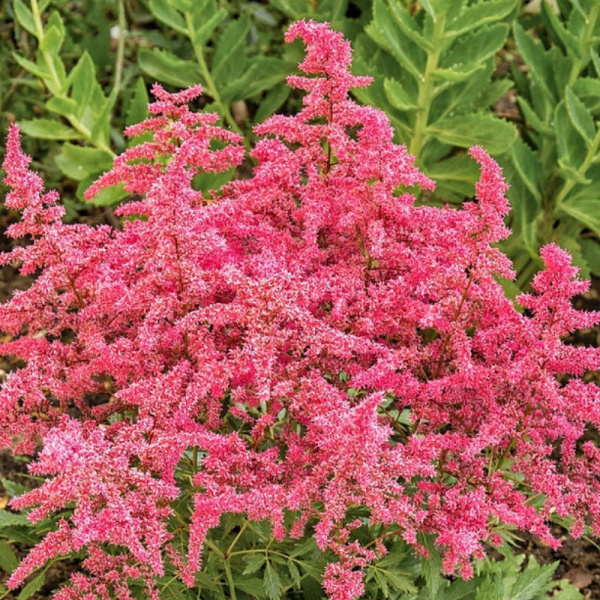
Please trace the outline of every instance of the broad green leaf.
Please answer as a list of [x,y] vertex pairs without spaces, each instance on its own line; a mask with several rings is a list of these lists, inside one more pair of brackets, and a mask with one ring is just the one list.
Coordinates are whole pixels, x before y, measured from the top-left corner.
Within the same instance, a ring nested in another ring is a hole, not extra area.
[[488,113],[478,113],[469,115],[461,115],[439,121],[428,127],[427,132],[434,135],[442,142],[455,146],[466,148],[479,144],[485,147],[488,152],[495,155],[503,153],[509,150],[516,135],[516,131],[514,127],[506,122]]
[[14,498],[20,496],[29,491],[27,487],[23,485],[10,480],[6,478],[2,477],[1,479],[2,485],[11,498]]
[[40,42],[40,49],[44,52],[46,52],[57,57],[64,41],[64,34],[57,26],[50,26],[45,29],[44,36]]
[[516,0],[485,0],[472,5],[456,14],[448,22],[446,28],[446,35],[455,37],[468,31],[500,20],[507,16],[517,5]]
[[93,125],[91,129],[90,135],[92,143],[108,147],[110,142],[110,122],[112,114],[112,110],[116,102],[118,94],[118,90],[114,87],[109,97],[103,100],[101,109],[96,112],[92,115],[93,119]]
[[500,23],[480,28],[460,38],[442,58],[440,65],[443,68],[462,71],[473,70],[479,67],[481,63],[490,57],[495,55],[498,50],[503,47],[510,29],[506,24]]
[[[590,146],[594,138],[596,131],[593,119],[587,108],[573,92],[571,88],[567,87],[565,95],[567,112],[575,128]],[[560,130],[558,133],[560,137]]]
[[266,90],[272,89],[276,85],[282,82],[293,71],[293,67],[289,62],[273,57],[263,57],[253,60],[245,75],[232,83],[223,89],[221,95],[224,101],[231,102],[252,97]]
[[392,106],[403,111],[408,111],[415,110],[419,108],[414,99],[410,97],[403,86],[396,80],[392,78],[384,78],[383,87],[387,98]]
[[301,18],[308,7],[306,2],[295,0],[269,0],[269,3],[275,8],[283,13],[290,18],[296,20]]
[[280,600],[283,591],[283,587],[277,571],[275,567],[270,561],[267,561],[263,580],[264,590],[269,598],[272,600]]
[[20,121],[19,125],[23,132],[28,135],[39,139],[58,140],[72,140],[81,138],[82,136],[72,128],[57,121],[41,118],[28,121]]
[[583,77],[577,79],[572,88],[574,92],[592,114],[596,115],[600,114],[600,80],[590,77]]
[[96,71],[95,66],[87,50],[81,57],[71,72],[67,80],[67,86],[71,88],[71,97],[77,106],[76,116],[79,121],[88,107],[89,108],[91,98],[95,87],[99,87],[96,77]]
[[151,11],[154,17],[178,33],[185,35],[188,33],[187,27],[184,19],[178,11],[171,6],[167,0],[150,0],[149,5]]
[[437,189],[443,198],[448,190],[464,197],[472,197],[474,194],[474,184],[477,180],[479,176],[479,169],[477,163],[465,155],[460,156],[453,156],[447,159],[428,165],[427,170],[427,174],[436,181]]
[[31,10],[26,6],[22,0],[14,0],[13,8],[18,22],[25,29],[31,34],[37,37],[37,33],[33,16]]
[[7,573],[11,573],[18,566],[19,560],[10,545],[4,541],[0,541],[0,568]]
[[593,231],[596,235],[600,235],[600,203],[597,198],[579,198],[574,201],[568,198],[557,207],[557,212],[569,215],[577,220]]
[[102,150],[73,145],[69,143],[62,144],[62,152],[54,159],[62,172],[72,179],[80,181],[92,174],[96,174],[107,170],[111,168],[113,163],[113,157],[108,153]]
[[463,69],[461,65],[457,65],[453,68],[444,69],[438,68],[432,71],[431,76],[434,80],[439,80],[453,82],[462,82],[468,80],[484,66],[483,64],[478,64],[470,68],[465,68]]
[[36,593],[43,587],[45,579],[45,571],[44,571],[25,586],[18,595],[17,600],[26,600],[32,596]]
[[198,66],[194,62],[181,59],[169,52],[164,50],[154,49],[152,50],[141,49],[138,55],[138,61],[141,69],[152,78],[165,83],[183,88],[189,87],[203,81]]
[[64,97],[51,97],[46,103],[46,107],[51,111],[67,118],[72,118],[77,119],[76,115],[79,109],[78,105],[73,99]]

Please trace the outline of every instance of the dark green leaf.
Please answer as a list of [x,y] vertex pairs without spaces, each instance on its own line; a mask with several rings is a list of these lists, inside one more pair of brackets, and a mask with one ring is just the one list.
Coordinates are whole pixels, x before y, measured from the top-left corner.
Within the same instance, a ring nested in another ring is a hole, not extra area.
[[549,590],[552,586],[550,582],[553,574],[559,563],[558,561],[549,565],[539,566],[535,564],[531,561],[527,569],[519,574],[511,591],[511,600],[534,600],[540,595]]
[[27,584],[21,591],[18,596],[17,600],[26,600],[32,596],[42,588],[44,584],[45,576],[45,571],[39,575]]
[[234,586],[239,589],[253,597],[260,597],[264,594],[265,590],[264,584],[262,579],[252,578],[245,579],[234,581]]
[[8,479],[3,477],[1,479],[2,485],[11,498],[15,498],[23,494],[30,490],[26,486],[12,481]]
[[140,122],[147,118],[148,114],[148,106],[149,98],[143,78],[139,77],[136,83],[133,96],[129,103],[125,123],[129,126]]
[[227,18],[228,14],[226,10],[221,9],[205,21],[202,24],[199,28],[195,30],[191,40],[195,47],[203,47],[205,46],[214,30]]
[[580,239],[581,252],[590,269],[595,276],[600,276],[600,244],[598,241],[590,239]]
[[250,25],[250,20],[247,13],[238,19],[233,21],[227,26],[219,37],[213,58],[212,65],[212,71],[214,80],[222,86],[229,82],[236,67],[244,63],[245,54],[244,50]]
[[19,561],[11,546],[4,541],[0,541],[0,568],[7,573],[11,573],[18,565]]
[[252,574],[260,570],[265,563],[266,559],[265,554],[260,553],[258,554],[249,555],[244,558],[245,562],[246,560],[247,565],[243,572],[244,575]]
[[475,596],[475,600],[505,600],[503,578],[497,575],[493,577],[488,576],[478,588]]
[[[563,100],[557,105],[554,116],[554,120],[557,133],[556,137],[559,160],[563,165],[570,168],[575,171],[580,168],[586,157],[587,149],[584,139],[575,127],[567,109],[566,102]],[[571,178],[573,176],[566,174]]]
[[278,600],[282,597],[283,587],[275,566],[271,562],[267,561],[263,581],[265,591],[270,600]]
[[264,96],[261,101],[255,116],[255,120],[257,123],[261,123],[269,117],[284,104],[290,93],[289,87],[284,83],[277,85]]
[[178,11],[171,6],[167,0],[150,0],[149,5],[151,11],[154,17],[175,31],[184,35],[188,33],[187,27],[184,19]]

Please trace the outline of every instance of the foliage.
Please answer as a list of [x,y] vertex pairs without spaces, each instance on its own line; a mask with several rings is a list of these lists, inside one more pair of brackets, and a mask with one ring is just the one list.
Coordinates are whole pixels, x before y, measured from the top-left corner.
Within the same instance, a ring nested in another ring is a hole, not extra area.
[[533,35],[517,22],[514,26],[514,40],[527,74],[514,63],[513,76],[518,92],[518,102],[524,121],[522,131],[523,139],[516,142],[512,149],[509,175],[512,187],[510,198],[514,209],[510,224],[514,232],[509,248],[523,283],[539,266],[538,250],[541,245],[554,241],[570,251],[586,275],[591,271],[600,276],[600,201],[600,129],[598,125],[600,89],[600,4],[594,0],[565,0],[559,3],[560,11],[557,15],[547,3],[542,4],[541,14],[525,27],[531,27]]
[[[0,351],[23,359],[23,367],[9,374],[0,392],[0,444],[23,455],[42,447],[29,469],[43,484],[10,502],[34,524],[54,516],[56,524],[13,572],[8,583],[12,590],[50,560],[75,554],[84,556],[83,570],[54,596],[58,600],[185,596],[184,586],[223,598],[264,593],[271,600],[299,586],[306,597],[318,597],[317,579],[332,600],[357,598],[374,578],[378,595],[387,581],[409,597],[461,597],[465,589],[478,600],[500,586],[514,597],[535,598],[549,582],[551,568],[532,565],[521,575],[501,576],[503,566],[490,567],[476,588],[438,577],[439,570],[472,578],[488,544],[500,546],[507,527],[530,531],[555,548],[560,544],[548,527],[553,515],[568,520],[573,535],[600,531],[599,448],[585,434],[600,425],[600,388],[584,377],[600,365],[600,349],[566,346],[563,337],[598,322],[600,315],[575,311],[569,300],[586,289],[567,253],[552,243],[541,250],[547,268],[534,278],[531,293],[519,296],[523,314],[505,297],[496,277],[513,277],[509,260],[493,246],[509,234],[502,221],[509,209],[500,168],[480,146],[469,151],[481,169],[475,200],[456,210],[417,204],[414,192],[435,188],[402,146],[395,145],[386,115],[349,99],[349,89],[369,86],[371,79],[350,74],[351,46],[325,24],[301,21],[289,27],[285,40],[301,38],[307,48],[301,75],[288,77],[289,84],[306,93],[300,113],[274,116],[255,128],[254,176],[211,190],[197,186],[199,173],[224,173],[241,163],[245,155],[242,137],[217,125],[218,114],[190,111],[200,85],[172,95],[156,85],[148,119],[127,129],[127,136],[138,139],[87,192],[90,197],[119,182],[135,199],[119,208],[124,228],[64,223],[57,193],[48,192],[21,149],[18,126],[11,127],[5,162],[8,206],[23,213],[7,234],[33,241],[2,256],[2,263],[19,262],[22,274],[40,273],[34,283],[0,308],[2,328],[9,337]],[[407,554],[406,577],[385,562],[393,539],[428,557],[417,574]],[[233,574],[242,570],[253,577],[237,584]]]

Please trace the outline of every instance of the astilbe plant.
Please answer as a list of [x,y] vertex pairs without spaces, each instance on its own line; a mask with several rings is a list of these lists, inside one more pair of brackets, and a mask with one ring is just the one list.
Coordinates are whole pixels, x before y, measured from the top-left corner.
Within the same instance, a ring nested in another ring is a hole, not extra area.
[[[43,183],[21,151],[17,126],[10,130],[4,167],[10,191],[5,203],[24,216],[7,234],[32,241],[3,255],[2,263],[20,262],[22,274],[39,274],[29,289],[16,293],[0,310],[2,329],[13,337],[0,351],[21,358],[25,365],[8,375],[0,394],[0,442],[18,453],[38,453],[30,472],[46,478],[42,486],[12,500],[13,509],[28,509],[32,521],[66,510],[58,525],[24,560],[8,581],[12,589],[51,557],[84,551],[83,571],[55,595],[56,600],[129,598],[128,581],[144,579],[148,598],[158,598],[155,582],[169,560],[186,584],[193,586],[206,535],[226,513],[239,513],[254,521],[269,520],[275,540],[310,534],[331,557],[322,582],[330,599],[345,600],[362,595],[364,566],[386,552],[385,539],[398,534],[423,554],[422,534],[431,535],[443,555],[444,570],[470,577],[473,557],[483,557],[484,543],[499,544],[498,523],[533,532],[553,548],[559,545],[548,527],[552,514],[570,518],[575,537],[587,527],[600,534],[600,451],[585,435],[600,426],[600,389],[584,375],[600,366],[599,351],[564,344],[565,335],[598,322],[599,315],[574,311],[569,300],[587,289],[564,251],[552,244],[541,251],[547,268],[534,279],[531,293],[520,296],[523,314],[506,298],[496,277],[512,277],[510,261],[492,245],[505,237],[506,186],[496,163],[478,146],[470,154],[482,167],[475,198],[460,210],[417,205],[408,188],[433,189],[434,183],[418,171],[405,148],[394,144],[386,115],[349,99],[349,88],[369,85],[369,78],[350,75],[350,45],[327,25],[301,21],[290,27],[286,41],[301,37],[307,47],[302,76],[289,77],[289,84],[308,93],[297,116],[274,116],[256,128],[255,171],[252,179],[236,181],[209,197],[193,187],[199,171],[219,172],[243,161],[241,138],[218,127],[215,115],[191,112],[187,104],[201,92],[199,86],[172,96],[156,85],[150,119],[129,129],[128,134],[152,133],[153,139],[128,149],[88,193],[120,181],[138,199],[122,206],[123,229],[62,223],[57,195],[43,192]],[[173,505],[185,490],[191,499],[188,546],[183,555],[171,542]],[[380,525],[381,535],[359,544],[355,529],[364,523]],[[183,460],[192,460],[193,477],[186,491],[176,469]]]

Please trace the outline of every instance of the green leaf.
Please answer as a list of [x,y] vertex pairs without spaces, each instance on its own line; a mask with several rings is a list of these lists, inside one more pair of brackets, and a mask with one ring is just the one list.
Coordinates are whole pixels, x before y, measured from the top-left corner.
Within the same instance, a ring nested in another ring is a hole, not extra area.
[[517,5],[516,0],[485,0],[472,5],[454,15],[454,17],[448,21],[446,29],[447,35],[455,37],[468,31],[482,26],[488,23],[492,23],[500,20],[507,16]]
[[600,80],[590,77],[581,77],[576,80],[572,87],[573,91],[584,104],[591,113],[596,115],[600,114]]
[[288,62],[274,57],[262,57],[254,60],[246,72],[244,76],[226,86],[221,92],[221,96],[225,102],[230,102],[250,98],[266,90],[270,90],[279,83],[283,82],[293,69],[292,65]]
[[506,122],[488,113],[476,113],[469,115],[460,115],[439,121],[428,127],[427,132],[434,135],[444,143],[465,148],[478,144],[484,146],[489,153],[495,155],[500,154],[509,150],[516,136],[516,131],[514,127]]
[[386,77],[383,83],[383,87],[385,94],[391,105],[400,110],[405,111],[410,111],[419,109],[419,107],[415,100],[411,98],[403,86],[395,79]]
[[265,590],[263,582],[261,579],[253,578],[249,578],[241,580],[238,581],[234,581],[235,588],[239,589],[253,597],[260,597],[264,594]]
[[191,40],[194,46],[199,47],[204,47],[215,29],[227,18],[228,14],[225,9],[220,9],[208,19],[195,31]]
[[487,576],[482,585],[478,587],[475,597],[475,600],[504,600],[504,587],[502,577],[498,576],[492,577]]
[[71,72],[67,80],[67,87],[71,87],[71,97],[77,107],[76,117],[79,121],[88,107],[95,87],[99,87],[96,77],[96,68],[89,54],[86,50]]
[[545,123],[537,114],[528,102],[521,96],[517,97],[517,101],[525,119],[530,126],[538,132],[547,135],[553,135],[554,131],[552,127]]
[[154,17],[178,33],[185,35],[188,33],[187,27],[184,19],[178,11],[171,6],[169,4],[167,0],[150,0],[149,5],[151,11]]
[[[90,202],[95,206],[116,206],[120,201],[129,196],[128,192],[124,190],[122,183],[117,185],[102,189]],[[77,197],[82,201],[88,202],[84,196],[85,191],[86,191],[97,177],[95,176],[91,176],[81,181],[77,188]]]
[[25,134],[39,139],[58,140],[69,140],[80,139],[81,135],[70,127],[59,122],[50,119],[40,118],[40,119],[20,121],[19,126]]
[[11,573],[18,566],[19,560],[10,545],[4,541],[0,541],[0,568],[7,573]]
[[567,87],[565,95],[567,112],[575,128],[586,141],[589,147],[592,143],[596,132],[593,119],[587,108],[573,92],[571,88]]
[[569,114],[566,103],[563,99],[557,106],[554,115],[554,121],[557,134],[556,136],[559,162],[576,171],[581,166],[585,159],[587,151],[587,147],[584,139],[576,128]]
[[161,600],[184,600],[190,598],[188,588],[179,580],[177,576],[173,576],[169,577],[162,577],[158,582],[159,593]]
[[255,573],[260,570],[265,563],[266,559],[265,554],[255,554],[244,557],[244,559],[247,565],[243,572],[243,575],[249,575]]
[[244,50],[246,43],[246,39],[250,26],[249,15],[245,14],[238,19],[231,22],[224,30],[220,36],[216,47],[212,62],[212,69],[213,77],[218,84],[223,85],[229,82],[236,67],[244,62],[245,56]]
[[277,571],[270,561],[267,561],[263,580],[264,590],[269,598],[272,600],[278,600],[282,597],[283,587]]
[[534,600],[539,595],[549,590],[552,586],[548,585],[551,580],[553,574],[560,562],[558,561],[548,565],[540,566],[530,563],[527,569],[519,574],[511,591],[511,600]]
[[557,98],[555,87],[552,78],[552,67],[540,42],[534,42],[532,38],[523,29],[516,21],[514,27],[514,38],[519,51],[530,70],[531,76],[537,81],[548,100],[554,102]]
[[557,207],[557,212],[571,216],[593,231],[596,235],[600,235],[600,203],[597,198],[579,198],[575,200],[568,198]]
[[388,0],[387,7],[390,15],[397,26],[399,31],[417,45],[428,52],[431,52],[435,49],[433,45],[421,32],[413,19],[407,14],[406,10],[398,0]]
[[155,48],[153,50],[141,49],[138,55],[138,61],[141,69],[153,79],[175,86],[183,88],[189,87],[202,81],[202,77],[199,68],[195,62],[184,60],[165,50],[160,50]]
[[290,94],[290,90],[288,86],[282,83],[277,85],[272,89],[262,98],[258,109],[255,116],[255,122],[262,123],[284,104]]
[[564,48],[567,52],[579,59],[582,57],[582,48],[577,36],[563,25],[557,15],[547,2],[542,2],[541,11],[543,21],[546,27],[555,38]]
[[580,240],[579,242],[584,260],[586,261],[592,273],[596,276],[600,276],[600,243],[595,240],[585,238]]
[[512,158],[515,169],[523,182],[540,207],[542,200],[539,188],[539,178],[542,171],[542,166],[536,153],[520,139],[516,139],[513,144],[512,149]]
[[12,53],[13,59],[23,68],[37,77],[44,80],[50,77],[50,72],[46,68],[26,59],[22,57],[16,53]]
[[80,181],[92,174],[97,174],[102,172],[111,168],[113,163],[113,158],[109,153],[102,150],[74,145],[66,142],[62,147],[62,152],[55,159],[56,164],[58,165],[62,172],[72,179]]
[[128,126],[139,123],[148,117],[148,106],[149,98],[143,78],[139,76],[134,89],[134,93],[129,103],[126,115],[125,124]]
[[118,95],[118,90],[114,87],[109,97],[103,101],[101,109],[94,114],[93,126],[91,129],[90,136],[92,143],[108,146],[110,142],[110,122],[112,114],[112,110],[116,102]]
[[422,544],[428,551],[430,557],[421,559],[421,573],[425,580],[427,591],[427,595],[430,600],[438,600],[438,594],[443,580],[441,576],[442,568],[441,556],[435,547],[431,536],[420,535],[420,540]]
[[45,578],[45,571],[39,575],[31,581],[23,588],[18,596],[17,600],[26,600],[32,596],[42,588],[44,584]]
[[55,26],[50,26],[45,29],[44,36],[40,41],[39,45],[41,50],[55,56],[58,56],[64,40],[64,32]]
[[51,97],[46,103],[46,107],[51,111],[67,118],[71,118],[75,119],[79,108],[73,99],[64,97]]
[[2,485],[11,498],[14,498],[20,496],[29,491],[27,487],[21,484],[12,481],[6,478],[2,477],[1,479]]
[[35,22],[31,10],[26,6],[22,0],[14,0],[13,8],[18,22],[25,29],[31,34],[37,37],[37,32],[35,26]]
[[462,71],[472,70],[481,67],[481,63],[490,57],[494,56],[499,49],[503,47],[509,31],[509,27],[505,24],[501,23],[496,24],[481,28],[462,37],[454,44],[448,53],[445,53],[441,62],[441,67]]

